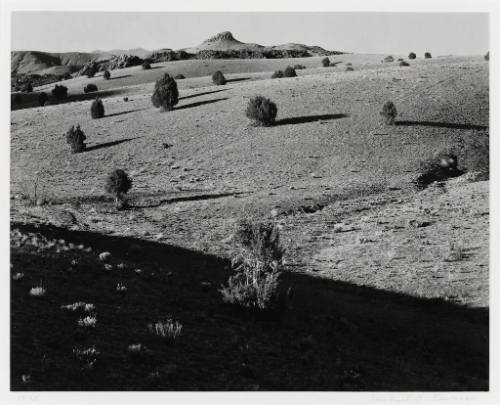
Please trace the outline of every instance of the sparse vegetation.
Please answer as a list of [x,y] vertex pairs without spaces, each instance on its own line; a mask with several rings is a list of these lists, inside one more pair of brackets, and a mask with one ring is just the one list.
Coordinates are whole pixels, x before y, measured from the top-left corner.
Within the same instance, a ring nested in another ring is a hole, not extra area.
[[234,239],[240,250],[238,254],[232,261],[235,274],[229,278],[227,286],[222,286],[221,291],[223,302],[261,310],[273,308],[277,305],[279,294],[279,279],[283,266],[283,259],[284,249],[281,243],[279,232],[275,225],[271,222],[256,221],[251,219],[244,219],[238,225]]
[[110,74],[109,70],[105,70],[103,74],[103,78],[106,80],[109,80],[111,78],[111,74]]
[[132,186],[132,181],[128,175],[124,170],[120,169],[116,169],[108,176],[106,181],[105,188],[106,192],[112,194],[115,198],[115,205],[116,209],[120,210],[126,208],[127,206],[125,195],[130,189]]
[[65,86],[56,84],[53,90],[52,89],[52,94],[56,99],[61,100],[67,98],[68,92],[68,88]]
[[217,85],[225,85],[227,81],[226,80],[222,72],[221,71],[217,71],[213,73],[212,78],[213,83]]
[[283,78],[284,76],[284,74],[282,70],[278,70],[274,72],[271,77],[272,79],[279,78]]
[[38,101],[40,105],[40,106],[44,106],[48,100],[48,95],[44,92],[40,92],[38,96]]
[[94,92],[98,91],[97,85],[90,83],[84,87],[84,93]]
[[177,321],[170,319],[165,320],[167,321],[159,321],[153,324],[148,324],[148,329],[151,333],[163,338],[167,339],[171,341],[175,341],[181,334],[182,329],[182,325]]
[[448,262],[452,262],[461,261],[467,258],[467,253],[466,255],[465,249],[462,244],[452,243],[451,244],[450,242],[448,251],[444,260]]
[[163,111],[171,111],[178,102],[179,95],[176,81],[170,75],[166,73],[163,77],[156,82],[154,92],[152,96],[152,102],[155,107],[159,108]]
[[424,57],[425,59],[429,59],[433,57],[432,56],[430,52],[425,52]]
[[330,65],[330,59],[328,57],[324,57],[321,61],[323,67],[329,67]]
[[384,105],[380,114],[384,119],[385,124],[390,125],[394,125],[395,123],[395,119],[397,115],[397,110],[393,102],[389,101],[387,101]]
[[77,125],[76,128],[73,126],[67,131],[66,136],[67,143],[70,145],[72,153],[80,153],[82,152],[87,148],[85,143],[86,137],[83,131],[81,130],[80,125]]
[[276,104],[269,99],[262,96],[257,96],[250,99],[246,111],[246,116],[252,120],[253,120],[255,124],[265,126],[269,126],[273,124],[277,115],[277,108]]
[[92,102],[91,107],[91,117],[94,119],[98,119],[104,117],[105,113],[104,107],[101,98],[97,98]]
[[284,76],[287,77],[296,77],[297,75],[295,69],[291,66],[287,66],[287,67],[284,72]]
[[411,60],[416,59],[416,54],[412,52],[410,52],[408,56],[408,60],[409,59]]

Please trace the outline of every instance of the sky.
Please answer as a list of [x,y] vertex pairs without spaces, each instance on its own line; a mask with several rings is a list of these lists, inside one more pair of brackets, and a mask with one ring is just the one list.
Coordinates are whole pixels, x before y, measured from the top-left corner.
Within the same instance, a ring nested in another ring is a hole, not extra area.
[[54,52],[78,51],[87,52],[96,50],[127,49],[139,47],[151,50],[163,48],[178,49],[197,45],[210,36],[223,31],[231,31],[235,38],[243,42],[251,42],[263,45],[277,45],[289,42],[296,42],[308,45],[318,45],[327,49],[359,53],[406,54],[411,51],[421,54],[429,50],[434,55],[474,55],[483,54],[489,49],[489,16],[485,13],[372,13],[304,12],[300,13],[240,12],[229,13],[213,12],[67,12],[30,11],[12,13],[12,50],[32,50]]

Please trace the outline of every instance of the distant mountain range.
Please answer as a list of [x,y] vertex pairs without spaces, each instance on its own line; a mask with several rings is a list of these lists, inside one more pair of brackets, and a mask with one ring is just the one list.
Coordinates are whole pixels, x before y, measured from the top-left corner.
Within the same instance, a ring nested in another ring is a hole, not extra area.
[[81,71],[90,65],[97,65],[99,70],[128,66],[118,62],[131,60],[133,64],[141,64],[143,59],[150,58],[155,62],[184,59],[233,58],[281,58],[329,55],[343,53],[336,51],[329,51],[317,46],[309,46],[301,44],[292,43],[276,46],[264,46],[253,43],[244,43],[234,38],[230,31],[225,31],[218,34],[206,40],[197,46],[174,51],[168,48],[156,51],[151,51],[141,48],[127,49],[115,49],[107,51],[97,50],[89,53],[79,52],[53,53],[34,51],[11,51],[11,74],[15,75],[24,74],[35,74],[65,75]]

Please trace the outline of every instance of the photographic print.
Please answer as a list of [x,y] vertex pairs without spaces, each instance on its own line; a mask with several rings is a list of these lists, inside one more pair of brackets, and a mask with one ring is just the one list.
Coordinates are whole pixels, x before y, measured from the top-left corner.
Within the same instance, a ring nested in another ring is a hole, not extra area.
[[425,391],[489,391],[489,323],[489,14],[485,12],[406,12],[42,11],[12,11],[10,18],[10,390],[15,391]]

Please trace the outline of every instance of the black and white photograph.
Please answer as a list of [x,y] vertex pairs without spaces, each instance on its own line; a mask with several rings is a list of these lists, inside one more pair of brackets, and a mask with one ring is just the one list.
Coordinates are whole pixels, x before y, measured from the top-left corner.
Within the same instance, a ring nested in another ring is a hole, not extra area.
[[109,7],[79,8],[74,1],[61,8],[16,9],[13,1],[2,10],[4,68],[1,81],[10,84],[10,98],[2,107],[4,170],[4,272],[6,390],[36,402],[36,392],[238,392],[244,396],[251,392],[408,393],[491,393],[490,322],[490,93],[490,11],[486,8],[419,11],[383,8],[364,10],[304,9],[211,9],[209,3],[194,10],[152,9],[136,2],[132,10],[110,1]]

